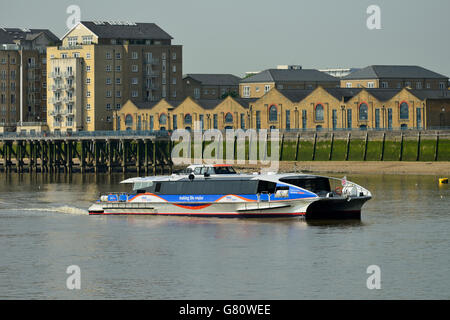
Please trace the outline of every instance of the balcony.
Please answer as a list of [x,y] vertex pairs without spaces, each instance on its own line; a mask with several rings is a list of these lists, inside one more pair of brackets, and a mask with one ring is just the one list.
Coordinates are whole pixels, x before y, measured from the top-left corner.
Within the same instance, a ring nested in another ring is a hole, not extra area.
[[144,64],[158,65],[159,63],[159,59],[155,58],[151,58],[153,59],[146,59],[144,60]]
[[28,93],[38,93],[40,92],[40,88],[34,87],[28,87],[27,89]]
[[146,72],[145,75],[146,78],[154,78],[159,76],[159,72],[157,71],[153,71],[149,72]]
[[67,83],[64,85],[64,89],[67,91],[73,91],[74,89],[74,84],[72,83]]
[[146,84],[145,87],[146,89],[157,90],[159,89],[159,86],[153,83],[149,84]]
[[61,78],[61,76],[62,76],[60,72],[51,72],[50,74],[50,78]]
[[36,63],[28,63],[27,66],[29,69],[35,69],[40,68],[40,64]]
[[53,92],[54,91],[58,91],[62,90],[62,86],[59,84],[54,84],[51,86]]
[[64,97],[63,100],[64,103],[72,103],[74,102],[74,98],[72,97]]
[[60,98],[54,97],[53,96],[50,100],[51,103],[57,105],[55,104],[60,104],[62,103],[62,99]]
[[64,72],[64,77],[69,78],[75,77],[74,76],[74,75],[73,71],[68,71]]

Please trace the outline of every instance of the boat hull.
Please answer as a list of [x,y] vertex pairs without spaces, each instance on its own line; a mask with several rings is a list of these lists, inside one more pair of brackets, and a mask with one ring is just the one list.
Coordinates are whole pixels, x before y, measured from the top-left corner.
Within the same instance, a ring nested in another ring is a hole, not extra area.
[[96,203],[89,208],[89,215],[155,215],[178,216],[207,217],[234,218],[274,218],[299,217],[309,219],[360,219],[361,215],[361,207],[371,197],[359,197],[348,200],[344,198],[337,199],[321,198],[313,198],[290,201],[256,202],[245,203],[239,202],[223,203],[171,203],[163,202],[159,203],[151,202],[129,202],[107,203]]

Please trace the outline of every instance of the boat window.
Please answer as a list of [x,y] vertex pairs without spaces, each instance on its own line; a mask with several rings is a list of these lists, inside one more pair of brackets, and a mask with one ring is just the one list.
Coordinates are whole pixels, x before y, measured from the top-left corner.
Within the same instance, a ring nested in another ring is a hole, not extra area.
[[308,176],[304,177],[297,176],[299,177],[293,177],[281,178],[280,181],[283,182],[294,185],[301,188],[308,190],[314,193],[325,192],[330,192],[331,190],[329,179],[324,177],[312,177]]
[[258,184],[258,180],[213,180],[209,181],[201,180],[195,180],[191,181],[157,182],[156,189],[160,183],[160,189],[159,191],[155,189],[155,192],[159,192],[163,194],[189,194],[193,195],[198,194],[198,195],[213,194],[217,195],[236,194],[256,194]]
[[161,182],[157,182],[159,183],[156,183],[155,190],[155,192],[160,192],[161,188]]
[[196,175],[200,175],[201,173],[202,167],[198,167],[194,169],[193,173]]
[[235,174],[236,172],[232,167],[228,167],[224,166],[225,167],[215,167],[215,174]]
[[133,190],[144,189],[146,189],[152,187],[153,183],[153,181],[147,181],[145,182],[135,182],[133,186]]
[[263,180],[259,180],[258,189],[257,193],[275,193],[276,187],[276,183],[268,181]]

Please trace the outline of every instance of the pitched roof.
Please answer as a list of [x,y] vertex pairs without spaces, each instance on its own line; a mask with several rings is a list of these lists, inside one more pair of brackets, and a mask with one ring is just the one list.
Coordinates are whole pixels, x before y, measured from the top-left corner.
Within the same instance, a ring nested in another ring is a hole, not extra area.
[[293,82],[301,81],[322,82],[339,82],[339,79],[328,74],[314,69],[268,69],[249,77],[242,80],[241,83],[269,82],[277,82],[281,81],[286,82],[292,81]]
[[231,74],[186,74],[188,75],[184,75],[183,79],[189,77],[195,80],[200,82],[204,85],[219,85],[223,86],[227,85],[229,86],[238,85],[241,79],[241,78]]
[[342,78],[342,79],[346,80],[359,79],[369,79],[392,78],[407,78],[412,79],[416,78],[439,79],[448,78],[448,77],[437,73],[419,66],[397,65],[372,65],[356,71]]
[[43,33],[51,40],[56,42],[60,39],[48,29],[31,29],[9,28],[0,28],[0,44],[13,44],[19,40],[33,40]]
[[171,36],[154,23],[144,23],[101,21],[81,21],[82,26],[83,25],[94,33],[100,38],[113,39],[137,39],[141,40],[150,39],[168,40],[173,39]]
[[[154,101],[132,101],[135,106],[139,109],[151,109],[157,105],[163,100],[161,99],[162,100]],[[176,107],[184,101],[185,100],[164,100],[173,107]]]
[[406,89],[409,91],[415,96],[422,100],[428,99],[435,100],[446,99],[450,99],[450,90],[445,89],[443,90],[426,90]]

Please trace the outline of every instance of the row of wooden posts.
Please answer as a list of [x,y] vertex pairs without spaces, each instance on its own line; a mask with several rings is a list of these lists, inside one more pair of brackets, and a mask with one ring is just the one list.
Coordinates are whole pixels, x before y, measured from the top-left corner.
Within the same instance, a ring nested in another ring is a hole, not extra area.
[[84,172],[113,172],[118,171],[125,172],[133,167],[139,174],[143,171],[154,174],[167,172],[172,173],[171,148],[171,140],[159,141],[152,139],[87,139],[83,140],[67,139],[42,139],[38,140],[24,139],[2,140],[3,145],[0,149],[1,162],[4,172],[61,172],[70,173],[75,171]]

